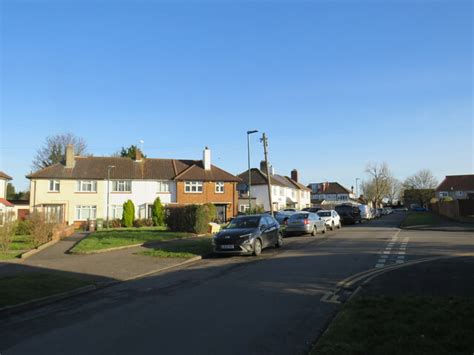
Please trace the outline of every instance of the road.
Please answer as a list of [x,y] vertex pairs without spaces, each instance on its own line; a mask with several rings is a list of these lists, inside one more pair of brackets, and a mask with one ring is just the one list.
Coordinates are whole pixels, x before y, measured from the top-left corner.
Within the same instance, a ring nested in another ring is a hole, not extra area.
[[239,257],[207,259],[181,270],[164,273],[114,286],[80,297],[72,299],[26,314],[14,316],[0,323],[0,351],[1,355],[16,354],[146,354],[150,353],[171,354],[295,354],[306,353],[342,305],[330,297],[340,281],[360,272],[428,257],[474,252],[474,233],[400,231],[397,227],[404,217],[402,213],[395,213],[378,220],[328,233],[323,237],[296,237],[285,239],[286,245],[281,251],[268,249],[259,257]]

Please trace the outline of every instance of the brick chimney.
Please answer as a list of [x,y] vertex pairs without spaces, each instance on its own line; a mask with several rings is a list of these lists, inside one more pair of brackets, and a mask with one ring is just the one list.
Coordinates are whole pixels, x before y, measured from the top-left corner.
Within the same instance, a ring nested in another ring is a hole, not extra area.
[[291,172],[291,179],[297,182],[298,182],[298,171],[295,169],[294,168]]
[[203,165],[205,170],[211,170],[211,150],[207,147],[206,146],[203,152]]
[[75,167],[74,151],[74,147],[72,144],[68,144],[66,148],[66,163],[65,167],[71,169]]
[[[260,164],[260,169],[265,175],[267,172],[266,165],[265,161],[261,161]],[[269,166],[269,172],[272,177],[275,173],[275,169],[270,163]]]
[[140,162],[142,159],[142,153],[140,149],[138,148],[136,148],[135,151],[135,161]]

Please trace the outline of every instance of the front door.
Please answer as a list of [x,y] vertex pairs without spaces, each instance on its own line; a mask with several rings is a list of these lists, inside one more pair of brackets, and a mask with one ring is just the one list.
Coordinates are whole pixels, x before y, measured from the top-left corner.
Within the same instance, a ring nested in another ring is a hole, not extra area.
[[216,205],[216,217],[218,222],[223,223],[227,220],[226,209],[227,211],[227,205]]
[[52,204],[50,205],[44,205],[44,211],[45,217],[48,222],[55,223],[62,223],[64,220],[64,205],[60,204],[56,205]]

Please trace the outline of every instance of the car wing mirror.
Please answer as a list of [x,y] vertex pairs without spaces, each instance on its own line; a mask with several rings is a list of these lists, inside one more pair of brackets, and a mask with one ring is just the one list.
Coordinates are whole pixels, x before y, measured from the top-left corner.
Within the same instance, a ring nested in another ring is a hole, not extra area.
[[267,229],[267,225],[264,224],[260,226],[260,230],[263,231]]

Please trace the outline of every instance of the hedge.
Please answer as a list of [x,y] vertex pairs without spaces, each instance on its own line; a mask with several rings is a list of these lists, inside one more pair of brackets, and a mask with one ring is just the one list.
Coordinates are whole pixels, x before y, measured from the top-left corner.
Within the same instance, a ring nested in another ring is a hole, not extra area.
[[206,204],[204,205],[193,205],[170,207],[167,210],[166,222],[169,229],[173,231],[187,232],[199,234],[207,233],[209,223],[215,219],[216,210],[214,205],[210,204]]

